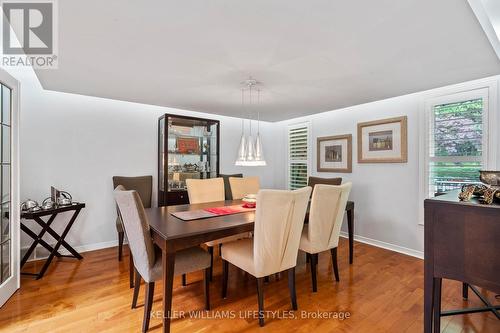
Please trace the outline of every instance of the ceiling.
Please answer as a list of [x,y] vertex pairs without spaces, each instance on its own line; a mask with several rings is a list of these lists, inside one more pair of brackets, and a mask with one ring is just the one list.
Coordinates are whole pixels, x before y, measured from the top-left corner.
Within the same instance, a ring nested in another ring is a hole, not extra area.
[[55,70],[37,70],[37,75],[45,89],[184,109],[237,117],[242,115],[240,83],[251,75],[262,83],[261,104],[261,120],[277,121],[411,93],[500,73],[500,62],[466,0],[377,0],[271,1],[265,0],[241,1],[227,0],[201,1],[197,0],[165,1],[86,0],[82,1],[59,1],[59,68]]

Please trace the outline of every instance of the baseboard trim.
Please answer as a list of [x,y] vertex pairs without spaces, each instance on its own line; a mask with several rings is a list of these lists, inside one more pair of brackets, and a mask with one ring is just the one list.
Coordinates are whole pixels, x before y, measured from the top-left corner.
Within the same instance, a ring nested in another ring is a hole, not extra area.
[[[423,252],[393,244],[373,239],[357,235],[354,235],[354,240],[363,243],[377,247],[389,250],[407,255],[421,259],[424,259],[424,254]],[[348,239],[348,233],[341,230],[340,236]]]
[[[103,242],[83,245],[74,247],[75,250],[80,253],[114,247],[118,246],[118,240]],[[38,245],[28,261],[33,261],[45,259],[48,257],[48,251],[40,245]],[[65,248],[61,246],[59,252],[64,255],[68,255],[70,254]],[[29,247],[28,246],[21,249],[21,257],[24,256]],[[54,244],[50,244],[51,246],[55,246],[55,242]]]

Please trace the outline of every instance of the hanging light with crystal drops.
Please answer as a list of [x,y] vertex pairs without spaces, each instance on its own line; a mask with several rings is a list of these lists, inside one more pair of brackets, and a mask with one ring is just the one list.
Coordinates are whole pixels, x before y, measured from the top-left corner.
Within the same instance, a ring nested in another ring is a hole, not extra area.
[[[267,164],[264,157],[263,150],[262,142],[260,136],[260,112],[258,109],[257,114],[257,134],[255,142],[255,165],[258,166],[266,166]],[[260,88],[256,91],[258,92],[257,97],[258,95],[257,104],[257,108],[259,108],[260,102]]]

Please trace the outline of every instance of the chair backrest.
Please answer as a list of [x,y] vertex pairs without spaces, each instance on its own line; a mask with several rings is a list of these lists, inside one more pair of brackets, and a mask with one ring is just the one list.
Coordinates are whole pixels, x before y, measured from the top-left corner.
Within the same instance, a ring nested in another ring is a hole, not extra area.
[[137,191],[142,201],[142,203],[145,208],[151,208],[152,204],[152,187],[153,177],[151,176],[126,177],[122,176],[113,176],[113,188],[115,188],[119,185],[121,185],[127,190],[133,190]]
[[243,178],[229,177],[229,181],[232,193],[232,198],[236,200],[237,199],[241,199],[248,194],[257,194],[260,189],[260,184],[259,177],[247,177]]
[[311,189],[309,186],[295,191],[273,190],[259,190],[257,197],[257,207],[255,216],[254,239],[253,251],[254,255],[254,262],[256,273],[261,276],[265,276],[285,270],[296,266],[297,257],[301,235]]
[[229,181],[230,176],[231,177],[242,178],[244,174],[240,173],[238,174],[219,174],[219,177],[223,178],[224,182],[225,198],[225,200],[233,200],[233,198],[231,188]]
[[190,204],[204,203],[206,202],[225,201],[224,182],[222,178],[212,178],[210,179],[187,179],[186,182],[189,200]]
[[319,184],[316,185],[312,195],[311,204],[309,213],[308,234],[308,238],[310,243],[314,248],[318,252],[327,250],[338,246],[340,231],[348,198],[353,183],[348,183],[338,186]]
[[337,186],[342,184],[342,177],[330,178],[312,177],[308,177],[308,186],[312,187],[312,191],[314,191],[315,185],[320,184],[331,185],[335,185]]
[[149,228],[149,226],[142,202],[137,191],[133,190],[127,191],[123,186],[119,185],[114,192],[114,197],[119,209],[119,213],[123,222],[124,228],[128,238],[129,246],[133,255],[134,265],[141,276],[146,282],[151,282],[151,269],[155,262],[155,254],[154,247]]

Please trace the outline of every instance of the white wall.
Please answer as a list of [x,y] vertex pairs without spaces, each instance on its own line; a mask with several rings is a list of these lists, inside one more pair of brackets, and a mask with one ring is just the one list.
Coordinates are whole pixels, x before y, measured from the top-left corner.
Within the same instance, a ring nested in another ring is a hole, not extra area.
[[[80,250],[84,250],[115,245],[117,237],[115,226],[116,209],[112,197],[112,175],[153,175],[156,199],[157,159],[157,120],[160,115],[167,113],[190,115],[221,120],[221,173],[241,172],[247,175],[260,175],[262,184],[267,187],[275,187],[273,174],[274,164],[272,160],[268,160],[268,167],[248,168],[233,166],[241,133],[241,119],[224,117],[141,104],[42,90],[32,71],[26,70],[9,71],[21,82],[21,116],[20,127],[21,201],[30,198],[40,202],[49,195],[51,185],[70,192],[75,200],[85,202],[86,206],[69,234],[68,241]],[[277,125],[270,123],[261,123],[261,133],[265,145],[271,141],[272,129]],[[65,224],[59,218],[54,223],[56,229],[61,229]],[[21,246],[26,246],[32,241],[23,234]],[[264,152],[270,157],[274,156],[272,149]]]
[[[423,256],[423,226],[419,224],[419,211],[423,201],[419,199],[420,172],[419,149],[421,138],[420,117],[423,112],[423,102],[427,99],[442,95],[483,87],[491,83],[496,87],[497,77],[441,88],[346,108],[281,122],[281,139],[280,146],[286,147],[286,131],[288,125],[308,121],[311,127],[311,147],[312,151],[310,163],[311,176],[334,177],[340,176],[354,183],[350,197],[355,203],[355,233],[358,239],[363,241],[419,256]],[[362,122],[393,117],[408,115],[408,163],[382,164],[357,164],[357,123]],[[353,173],[317,173],[316,168],[316,137],[342,134],[353,134]],[[279,187],[286,187],[286,173],[280,172],[286,169],[286,149],[283,149],[279,158],[281,163],[275,170],[276,181]],[[497,103],[495,94],[490,99],[490,113],[495,113]],[[500,146],[495,140],[489,144],[495,146],[498,152],[496,158],[500,157]],[[490,129],[498,131],[498,116]],[[500,165],[500,159],[496,164]]]
[[[356,203],[355,232],[360,240],[419,256],[423,250],[423,226],[419,225],[419,150],[420,138],[419,119],[424,101],[431,97],[470,89],[492,81],[499,81],[496,77],[404,96],[276,123],[262,123],[261,128],[268,167],[244,168],[233,166],[242,125],[240,119],[184,111],[161,107],[42,90],[32,71],[10,70],[11,74],[21,81],[21,200],[31,198],[40,201],[47,196],[51,185],[69,191],[75,199],[88,204],[69,235],[69,242],[82,250],[116,245],[116,237],[114,222],[116,214],[111,192],[113,175],[153,175],[156,187],[157,118],[164,113],[188,114],[221,120],[221,172],[227,173],[240,172],[261,177],[263,188],[286,188],[286,128],[290,124],[306,121],[311,123],[311,175],[326,177],[340,176],[354,183],[351,198]],[[408,115],[408,164],[358,164],[356,153],[357,144],[356,129],[357,122]],[[353,173],[347,174],[316,173],[316,137],[344,134],[353,133]],[[57,220],[54,225],[60,229],[64,224]],[[500,145],[497,145],[497,159],[500,159]],[[489,102],[496,110],[497,100]],[[23,236],[23,245],[28,244],[28,239]],[[495,129],[499,129],[497,116]]]

